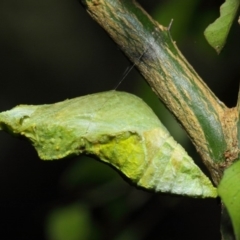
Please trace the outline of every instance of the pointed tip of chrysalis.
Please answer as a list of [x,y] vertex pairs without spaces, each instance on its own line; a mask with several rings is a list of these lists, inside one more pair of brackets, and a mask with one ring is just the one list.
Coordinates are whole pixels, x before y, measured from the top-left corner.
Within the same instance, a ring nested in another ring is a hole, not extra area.
[[[202,198],[216,198],[218,195],[217,190],[218,189],[214,187],[212,183],[207,176],[203,173],[202,172],[202,177],[199,181],[201,185],[202,190],[201,190],[202,192],[200,196]],[[199,171],[201,171],[200,168]],[[197,194],[196,197],[198,197]]]

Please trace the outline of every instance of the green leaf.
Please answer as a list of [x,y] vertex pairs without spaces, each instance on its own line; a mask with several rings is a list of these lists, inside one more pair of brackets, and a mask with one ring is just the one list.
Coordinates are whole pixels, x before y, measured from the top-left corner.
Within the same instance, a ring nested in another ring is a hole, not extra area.
[[124,175],[136,185],[145,189],[161,192],[192,196],[193,197],[216,197],[216,190],[210,181],[194,163],[181,146],[175,141],[150,108],[139,98],[133,95],[122,92],[110,91],[101,93],[89,95],[53,104],[36,106],[20,105],[9,111],[0,113],[0,128],[4,129],[16,135],[20,135],[28,138],[36,149],[41,159],[47,160],[58,159],[73,155],[85,154],[94,155],[106,163],[111,165]]
[[87,207],[77,203],[71,205],[57,208],[52,211],[49,215],[47,221],[47,234],[49,240],[71,240],[88,239],[92,235],[91,222],[89,214],[87,210]]
[[224,174],[222,179],[218,187],[218,191],[219,195],[220,196],[228,211],[231,218],[236,238],[238,240],[240,239],[240,161],[238,160],[232,165],[224,171]]
[[214,23],[210,24],[206,29],[204,33],[205,36],[210,45],[216,50],[218,54],[220,53],[226,42],[227,37],[234,19],[236,15],[239,5],[239,0],[226,0],[222,5],[220,8],[220,17],[216,19]]

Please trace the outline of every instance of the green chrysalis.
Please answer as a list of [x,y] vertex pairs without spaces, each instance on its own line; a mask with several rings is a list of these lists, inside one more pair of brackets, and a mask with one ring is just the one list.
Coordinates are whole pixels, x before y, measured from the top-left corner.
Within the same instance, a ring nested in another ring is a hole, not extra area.
[[177,194],[195,197],[216,197],[216,190],[210,181],[195,164],[182,147],[173,139],[154,113],[141,99],[129,93],[113,91],[109,91],[85,96],[53,104],[36,106],[30,105],[20,105],[8,111],[0,113],[0,129],[6,130],[16,135],[20,135],[28,138],[36,149],[40,158],[46,160],[58,159],[73,155],[86,154],[94,155],[106,163],[110,164],[124,174],[131,182],[140,187],[158,192]]

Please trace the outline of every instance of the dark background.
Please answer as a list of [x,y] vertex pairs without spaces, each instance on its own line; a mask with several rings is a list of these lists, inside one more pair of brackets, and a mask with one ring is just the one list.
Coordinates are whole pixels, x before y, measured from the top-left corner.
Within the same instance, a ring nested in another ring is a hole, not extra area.
[[[97,239],[135,240],[158,239],[196,239],[214,240],[220,239],[219,227],[220,219],[220,210],[219,201],[215,199],[202,200],[148,193],[133,188],[108,166],[86,157],[46,162],[40,160],[34,150],[27,142],[13,138],[5,133],[0,133],[0,239],[20,240],[41,239],[58,240]],[[0,111],[7,110],[19,104],[36,104],[51,103],[86,94],[113,89],[120,79],[129,62],[107,35],[87,14],[78,1],[72,0],[21,0],[0,0]],[[173,38],[183,53],[199,74],[219,98],[229,107],[235,106],[239,84],[240,26],[235,22],[223,52],[218,56],[206,42],[203,35],[204,30],[218,15],[218,9],[222,1],[193,0],[145,1],[139,1],[149,13],[162,24],[167,26],[173,17],[174,21],[171,30]],[[134,69],[118,89],[131,92],[143,98],[156,112],[172,134],[187,150],[201,167],[198,156],[185,134],[156,98],[139,74]]]

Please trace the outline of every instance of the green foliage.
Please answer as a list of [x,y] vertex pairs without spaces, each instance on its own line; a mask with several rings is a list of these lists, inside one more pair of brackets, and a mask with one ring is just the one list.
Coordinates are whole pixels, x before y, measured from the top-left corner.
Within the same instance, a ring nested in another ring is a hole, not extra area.
[[218,187],[218,193],[226,207],[232,220],[233,225],[236,238],[238,240],[240,239],[240,183],[240,161],[238,160],[232,165],[227,169],[225,170],[224,175]]
[[111,91],[89,95],[54,104],[34,106],[20,105],[9,111],[4,112],[0,114],[0,128],[4,129],[16,135],[20,135],[29,139],[38,152],[40,158],[47,160],[58,159],[73,155],[86,154],[95,155],[104,162],[109,164],[122,173],[132,182],[138,186],[148,190],[152,190],[159,192],[185,195],[193,197],[216,197],[216,190],[208,179],[201,171],[180,145],[175,141],[150,108],[140,99],[133,95],[122,92]]
[[50,213],[46,222],[46,233],[49,240],[73,240],[86,239],[90,239],[90,236],[93,237],[89,213],[88,212],[83,205],[75,203],[76,204],[69,205],[64,207],[60,207],[55,209]]
[[226,0],[224,4],[220,7],[220,18],[216,19],[214,23],[210,24],[206,29],[204,33],[206,38],[209,43],[217,52],[218,53],[220,53],[226,42],[227,37],[234,19],[235,19],[236,15],[239,5],[239,0]]

